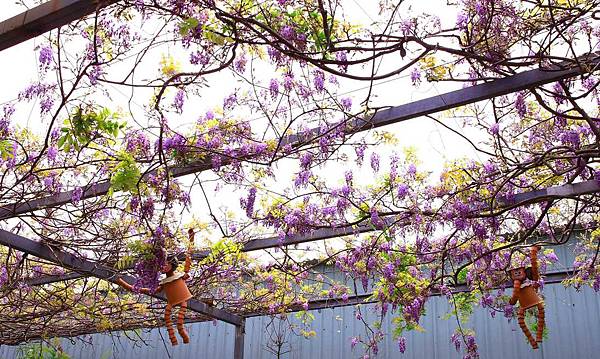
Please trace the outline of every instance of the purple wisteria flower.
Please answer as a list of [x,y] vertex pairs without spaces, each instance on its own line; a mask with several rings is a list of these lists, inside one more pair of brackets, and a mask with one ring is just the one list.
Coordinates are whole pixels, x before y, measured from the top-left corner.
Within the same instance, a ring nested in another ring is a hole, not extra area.
[[402,183],[398,185],[397,190],[397,197],[400,199],[404,199],[408,193],[409,189],[408,185],[404,184],[406,183]]
[[181,114],[183,111],[184,100],[185,96],[185,92],[181,89],[179,89],[174,99],[173,105],[177,112]]
[[314,76],[313,81],[313,85],[314,85],[317,92],[321,92],[324,90],[325,76],[324,72],[320,70],[315,70],[313,73]]
[[95,87],[98,83],[98,80],[104,73],[100,65],[95,65],[91,67],[91,69],[87,74],[89,80],[91,85]]
[[557,105],[560,105],[566,102],[565,98],[564,97],[565,94],[563,89],[560,83],[556,82],[553,87],[553,92],[556,94],[553,96]]
[[489,130],[492,135],[498,135],[499,133],[499,124],[497,123],[493,123]]
[[245,54],[245,53],[240,56],[237,59],[234,63],[234,66],[235,70],[241,73],[244,73],[245,71],[246,66],[247,62],[247,58]]
[[47,156],[49,161],[54,162],[58,153],[58,149],[54,146],[52,146],[48,148]]
[[420,84],[421,80],[421,71],[416,67],[414,67],[411,71],[410,76],[412,83],[416,86]]
[[460,351],[461,345],[460,336],[457,332],[453,333],[450,340],[454,345],[457,352]]
[[[208,53],[198,51],[193,53],[190,56],[190,63],[194,65],[205,65],[209,64],[210,60]],[[244,64],[241,66],[245,66],[245,62]]]
[[402,353],[404,353],[406,349],[406,338],[402,336],[398,338],[398,343],[399,351]]
[[289,41],[295,39],[296,37],[296,33],[292,26],[286,25],[280,29],[280,35],[285,39]]
[[41,47],[39,53],[39,58],[38,56],[40,70],[44,71],[44,72],[48,70],[53,60],[53,54],[52,49],[50,45],[46,45]]
[[363,163],[365,151],[367,147],[367,145],[363,143],[356,147],[355,146],[355,150],[357,157],[357,162],[359,165]]
[[375,152],[374,151],[371,155],[370,160],[371,167],[376,174],[379,170],[380,166],[380,159],[379,155]]
[[8,282],[8,273],[6,267],[2,266],[1,268],[0,266],[0,287],[1,287],[6,283]]
[[79,187],[78,187],[74,189],[72,193],[72,201],[73,203],[77,203],[82,199],[83,193],[83,188]]
[[54,103],[54,99],[50,97],[44,97],[40,102],[40,110],[41,114],[46,114],[50,112],[52,108]]
[[527,107],[525,101],[525,96],[523,92],[519,92],[516,97],[514,105],[520,118],[524,118],[526,116],[527,112]]
[[256,192],[257,192],[256,188],[252,187],[249,192],[248,196],[246,200],[246,214],[250,219],[253,215],[254,211],[254,205],[256,197]]
[[352,99],[347,97],[343,98],[342,98],[340,102],[341,102],[342,108],[346,111],[350,111],[352,106]]
[[134,130],[127,133],[125,137],[126,152],[133,154],[140,154],[143,156],[147,156],[149,152],[150,148],[150,142],[143,130]]
[[279,83],[277,79],[271,79],[269,87],[269,90],[271,98],[274,99],[278,96],[279,92]]
[[371,224],[377,229],[382,229],[385,227],[385,223],[380,217],[378,212],[375,207],[372,207],[370,211],[370,216]]
[[342,72],[346,73],[348,69],[347,58],[347,52],[345,51],[339,51],[341,52],[336,52],[336,61],[340,62],[338,65],[338,66]]
[[237,95],[234,93],[233,93],[226,98],[223,103],[223,108],[227,110],[230,109],[232,109],[235,105],[237,101]]
[[294,82],[294,75],[290,72],[286,72],[283,76],[283,85],[284,89],[288,92],[293,88]]
[[307,170],[303,170],[298,173],[294,181],[294,185],[298,188],[300,188],[304,187],[308,184],[309,180],[312,175],[311,171]]

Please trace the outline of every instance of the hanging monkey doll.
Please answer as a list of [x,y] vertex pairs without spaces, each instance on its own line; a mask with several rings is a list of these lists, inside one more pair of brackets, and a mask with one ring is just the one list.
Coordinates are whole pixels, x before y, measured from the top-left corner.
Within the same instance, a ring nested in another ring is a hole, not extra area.
[[[141,288],[139,291],[146,294],[158,293],[164,291],[167,301],[164,317],[168,332],[170,341],[173,346],[178,344],[171,319],[172,307],[180,305],[177,322],[177,329],[182,339],[184,344],[189,343],[189,337],[184,327],[184,317],[187,306],[187,302],[192,296],[185,282],[190,276],[188,275],[191,265],[191,260],[190,256],[193,242],[194,242],[194,231],[190,228],[188,231],[190,245],[186,254],[184,269],[184,273],[179,273],[175,272],[178,265],[177,257],[173,255],[169,256],[161,271],[167,276],[159,282],[159,286],[153,292],[148,288]],[[128,290],[133,291],[133,286],[126,282],[122,278],[118,278],[118,284]]]
[[[542,338],[545,322],[544,323],[545,316],[543,300],[538,296],[537,291],[539,284],[536,282],[540,279],[537,258],[537,254],[540,247],[536,245],[530,249],[531,268],[520,267],[509,270],[510,277],[513,281],[514,292],[509,302],[512,306],[518,301],[520,305],[518,312],[518,323],[534,350],[538,348],[538,342],[542,342]],[[535,340],[525,322],[524,316],[526,310],[537,305],[538,313],[537,318],[538,322]],[[528,279],[533,282],[525,281]]]

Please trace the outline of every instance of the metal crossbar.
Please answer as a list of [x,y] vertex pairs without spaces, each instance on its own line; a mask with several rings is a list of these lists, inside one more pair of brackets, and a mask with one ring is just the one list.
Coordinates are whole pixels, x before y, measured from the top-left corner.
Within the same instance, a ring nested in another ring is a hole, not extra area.
[[[119,277],[123,278],[126,282],[132,282],[136,279],[130,276],[117,275],[114,269],[103,265],[80,257],[62,250],[1,229],[0,230],[0,244],[4,245],[19,251],[30,254],[39,258],[46,260],[63,267],[68,268],[84,275],[92,276],[115,283]],[[218,308],[212,307],[202,302],[193,299],[188,302],[188,307],[193,310],[209,317],[224,321],[237,326],[242,324],[243,318]],[[152,296],[161,300],[166,301],[166,297],[162,294],[153,294]]]
[[4,21],[0,22],[0,51],[4,50],[52,30],[68,24],[114,2],[114,0],[50,0],[42,4]]
[[[352,120],[346,129],[346,133],[355,133],[366,130],[404,121],[492,98],[576,76],[596,70],[600,62],[599,54],[594,53],[579,58],[577,62],[585,65],[575,67],[574,62],[558,64],[546,69],[536,69],[477,85],[378,111],[368,118]],[[0,220],[10,218],[44,208],[60,206],[71,202],[73,197],[73,190],[0,207]],[[212,161],[208,159],[184,165],[171,167],[170,170],[173,177],[179,177],[194,173],[205,171],[213,168]],[[282,140],[282,144],[288,144],[294,146],[299,146],[320,136],[324,130],[320,128],[315,128],[300,134],[290,135]],[[106,180],[88,186],[83,189],[81,199],[87,199],[107,194],[111,186],[110,181]],[[146,176],[153,175],[155,170],[146,174]]]
[[[363,223],[356,225],[346,225],[319,229],[309,233],[286,235],[282,240],[278,237],[269,237],[251,240],[243,244],[241,251],[246,252],[293,245],[351,235],[371,232],[379,230],[369,223]],[[509,199],[497,200],[496,206],[491,206],[488,208],[504,208],[512,206],[537,203],[553,199],[568,198],[572,198],[583,195],[596,193],[600,192],[600,183],[594,179],[589,181],[552,187],[516,194]],[[84,276],[77,273],[70,273],[61,275],[50,275],[28,280],[28,285],[42,285],[60,281],[77,279]],[[381,218],[387,226],[398,224],[397,219],[393,216]],[[193,253],[193,258],[197,260],[205,258],[209,253],[208,251]],[[399,224],[406,224],[410,222],[406,220]]]

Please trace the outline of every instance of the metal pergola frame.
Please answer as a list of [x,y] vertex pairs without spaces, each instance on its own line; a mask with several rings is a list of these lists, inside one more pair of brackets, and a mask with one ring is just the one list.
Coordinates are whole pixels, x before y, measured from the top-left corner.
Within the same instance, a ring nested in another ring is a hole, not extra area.
[[[328,239],[378,231],[371,223],[363,223],[358,225],[350,225],[319,229],[307,234],[300,234],[286,235],[282,241],[279,237],[268,237],[251,240],[245,243],[241,249],[242,252],[248,252],[289,246]],[[496,208],[505,208],[508,206],[514,206],[537,203],[554,199],[567,198],[600,192],[600,182],[593,180],[583,182],[559,186],[516,194],[509,202],[500,203]],[[78,279],[87,276],[83,273],[72,272],[60,275],[48,275],[30,279],[26,281],[31,286],[48,284],[56,282]],[[210,253],[207,251],[201,251],[193,254],[192,258],[198,260],[205,258]],[[398,224],[394,215],[382,218],[386,225]],[[408,223],[407,220],[399,223],[402,224]],[[0,237],[0,245],[3,241]],[[118,270],[110,268],[115,272]]]
[[117,0],[50,0],[44,3],[4,21],[0,22],[0,51],[4,50],[52,30],[68,24],[94,12],[116,1]]
[[[566,63],[556,64],[547,69],[535,69],[406,104],[381,110],[366,118],[355,118],[345,127],[346,134],[355,133],[435,113],[457,107],[528,89],[595,71],[600,63],[600,55],[594,53]],[[0,23],[0,51],[79,19],[117,1],[113,0],[51,0]],[[41,285],[59,281],[76,279],[82,276],[92,276],[115,283],[116,270],[72,254],[60,249],[18,235],[4,230],[0,230],[0,244],[32,255],[74,271],[60,276],[49,276],[28,280],[29,285]],[[320,229],[311,233],[287,236],[282,242],[273,237],[252,240],[244,244],[243,251],[251,251],[290,245],[367,232],[376,230],[369,224]],[[532,203],[559,198],[570,198],[582,195],[600,192],[600,186],[596,180],[554,187],[517,194],[509,201],[498,200],[489,208],[506,207],[526,203]],[[235,359],[243,359],[245,317],[256,316],[262,313],[239,316],[195,300],[189,300],[190,309],[207,316],[236,325]],[[58,194],[0,207],[0,221],[45,208],[60,206],[71,202],[72,191],[66,191]],[[308,309],[319,309],[364,303],[371,295],[365,294],[353,297],[350,301],[332,300],[311,301]],[[212,162],[208,160],[170,168],[173,178],[212,169]],[[322,135],[321,130],[316,128],[302,134],[292,135],[283,139],[282,143],[297,147]],[[87,186],[81,199],[87,199],[107,194],[110,187],[110,181],[103,181]],[[555,275],[555,280],[561,281],[567,276],[567,272]],[[162,295],[154,295],[157,299],[166,300]],[[129,276],[122,276],[129,281],[133,279]]]

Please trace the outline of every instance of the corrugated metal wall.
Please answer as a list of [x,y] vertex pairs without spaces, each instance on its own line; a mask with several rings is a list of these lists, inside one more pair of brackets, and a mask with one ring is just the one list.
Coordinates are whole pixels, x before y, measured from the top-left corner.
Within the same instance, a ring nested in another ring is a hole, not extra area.
[[[492,318],[486,310],[476,309],[469,327],[476,329],[481,358],[542,358],[546,359],[581,358],[600,358],[600,296],[588,287],[579,293],[572,289],[566,289],[561,285],[547,285],[544,289],[546,300],[546,314],[549,336],[538,351],[531,351],[515,321],[508,322],[502,317]],[[135,344],[128,339],[126,333],[98,334],[84,337],[72,344],[66,339],[62,340],[63,348],[74,358],[200,358],[229,359],[233,357],[234,327],[223,323],[197,323],[186,325],[192,340],[191,344],[171,347],[164,329],[144,330],[141,335],[147,345]],[[286,337],[287,344],[282,347],[284,359],[307,359],[328,358],[335,359],[358,358],[362,354],[359,347],[352,351],[350,345],[350,337],[364,335],[365,329],[362,323],[354,318],[355,308],[345,307],[315,311],[315,320],[310,327],[317,332],[316,337],[309,339],[291,334]],[[400,354],[396,342],[388,335],[380,347],[379,358],[462,358],[461,354],[456,352],[449,339],[456,326],[456,321],[442,319],[449,309],[445,298],[430,298],[426,307],[427,313],[420,324],[425,328],[426,333],[408,333],[407,338],[408,349],[404,355]],[[267,326],[273,320],[265,316],[247,319],[245,346],[245,359],[277,358],[266,349],[270,341],[273,325]],[[18,358],[18,348],[2,346],[0,350],[0,359]],[[560,247],[556,251],[563,264],[569,264],[570,250]],[[368,310],[373,305],[364,305],[362,312],[367,322],[375,321],[376,316]],[[388,315],[382,324],[384,332],[390,333],[392,316]],[[328,275],[342,279],[338,273],[331,273],[331,268],[322,268]],[[290,322],[299,323],[291,313]],[[136,337],[135,332],[127,334]]]
[[[516,322],[507,322],[503,317],[493,318],[484,310],[476,310],[470,326],[477,331],[478,343],[482,358],[598,358],[600,351],[600,297],[592,289],[585,289],[578,293],[571,289],[566,289],[559,285],[548,285],[544,290],[546,297],[546,313],[549,336],[536,353],[530,350]],[[67,340],[62,341],[64,349],[74,358],[179,358],[218,358],[229,359],[233,357],[234,327],[221,323],[197,323],[187,325],[192,341],[189,345],[169,346],[165,330],[156,329],[142,332],[142,337],[149,346],[135,345],[122,333],[107,335],[98,334],[81,338],[91,344],[78,341],[73,345]],[[288,359],[310,359],[323,358],[342,359],[359,357],[360,351],[350,349],[350,340],[352,336],[364,335],[364,326],[354,318],[354,307],[317,310],[312,327],[317,333],[316,337],[309,339],[293,335],[287,337],[289,344],[283,346],[283,351],[291,351],[281,357]],[[460,354],[456,352],[448,339],[456,326],[456,321],[441,319],[449,311],[445,298],[432,298],[427,304],[427,314],[421,322],[427,333],[411,333],[407,336],[408,348],[405,354],[401,355],[394,340],[388,335],[381,346],[379,358],[461,358]],[[269,332],[266,328],[271,318],[259,317],[247,319],[245,358],[275,358],[266,349],[269,339]],[[18,357],[16,347],[2,346],[0,350],[0,358],[9,359]],[[389,315],[383,324],[384,331],[391,329],[391,319]],[[365,318],[369,321],[376,317],[368,313]],[[363,306],[363,313],[367,313],[366,308],[371,306]],[[163,345],[163,336],[167,343]]]

